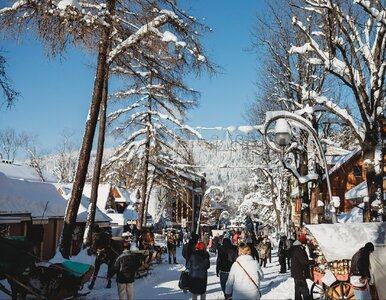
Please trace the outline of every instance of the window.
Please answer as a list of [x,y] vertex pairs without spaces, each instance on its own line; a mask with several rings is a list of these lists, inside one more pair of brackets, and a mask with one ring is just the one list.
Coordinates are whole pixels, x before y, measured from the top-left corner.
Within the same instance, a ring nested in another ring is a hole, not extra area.
[[362,177],[362,166],[354,166],[353,169],[354,173],[354,177]]

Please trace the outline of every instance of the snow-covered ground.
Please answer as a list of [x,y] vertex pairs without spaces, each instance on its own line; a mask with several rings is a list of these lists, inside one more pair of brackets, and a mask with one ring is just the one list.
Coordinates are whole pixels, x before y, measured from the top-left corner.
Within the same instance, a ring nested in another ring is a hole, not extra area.
[[[152,266],[151,272],[148,276],[137,279],[134,284],[135,289],[134,296],[135,299],[191,299],[191,293],[184,293],[178,287],[178,282],[180,273],[184,268],[184,260],[181,255],[181,251],[182,247],[177,248],[177,261],[179,264],[173,265],[167,264],[167,254],[163,254],[163,262]],[[266,268],[263,268],[265,276],[261,286],[262,299],[294,299],[294,287],[293,280],[288,272],[285,274],[279,274],[279,263],[276,255],[276,251],[273,251],[272,263],[268,263]],[[207,299],[224,299],[219,282],[219,278],[215,275],[216,256],[211,252],[211,266],[208,272],[208,276]],[[106,280],[98,279],[93,290],[87,295],[87,299],[118,299],[116,284],[114,281],[111,289],[105,289]],[[105,276],[107,268],[103,267],[100,272],[99,276]],[[87,287],[84,287],[83,292],[89,291]],[[312,281],[308,281],[310,286]]]
[[[185,269],[184,264],[184,260],[181,254],[182,247],[177,248],[177,260],[178,264],[168,264],[167,254],[163,254],[163,262],[160,264],[154,264],[151,268],[150,274],[135,280],[134,285],[134,299],[191,299],[191,295],[189,292],[185,293],[178,288],[178,282],[181,271]],[[294,299],[294,284],[289,272],[283,274],[279,274],[279,264],[275,249],[273,250],[272,263],[267,263],[267,267],[263,268],[264,274],[264,279],[261,283],[262,300],[282,300]],[[111,289],[105,289],[106,283],[105,279],[98,278],[95,284],[94,289],[90,291],[85,283],[82,293],[90,292],[86,296],[79,299],[93,299],[97,300],[114,299],[118,299],[116,283],[114,276]],[[211,252],[211,266],[208,272],[208,276],[207,299],[224,299],[219,280],[215,273],[216,256]],[[72,260],[92,264],[93,258],[82,254],[77,257],[73,257]],[[107,273],[107,265],[102,265],[98,276],[105,277]],[[0,299],[9,299],[4,293],[0,292]],[[8,288],[8,283],[4,280],[0,282]],[[312,282],[308,280],[309,287],[311,287]]]

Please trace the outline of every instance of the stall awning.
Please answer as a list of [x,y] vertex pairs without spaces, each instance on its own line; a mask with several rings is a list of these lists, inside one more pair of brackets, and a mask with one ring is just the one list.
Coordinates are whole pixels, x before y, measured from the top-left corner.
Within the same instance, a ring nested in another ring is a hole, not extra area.
[[346,223],[306,225],[306,227],[314,238],[315,238],[328,262],[329,261],[347,259],[351,259],[356,252],[368,242],[372,242],[375,246],[380,245],[386,245],[386,222],[381,223]]

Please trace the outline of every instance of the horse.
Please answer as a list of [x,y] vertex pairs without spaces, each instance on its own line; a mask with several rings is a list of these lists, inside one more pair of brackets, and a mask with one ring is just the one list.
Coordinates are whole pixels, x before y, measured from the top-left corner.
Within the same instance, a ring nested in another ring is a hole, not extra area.
[[92,280],[89,286],[88,286],[90,290],[93,289],[99,271],[102,264],[107,264],[108,268],[107,275],[107,280],[108,282],[106,288],[111,288],[111,279],[115,272],[114,268],[114,264],[118,256],[118,252],[113,249],[111,245],[111,241],[110,237],[107,233],[103,232],[98,232],[99,236],[94,238],[94,249],[96,256],[94,265],[95,267]]
[[151,261],[153,257],[155,241],[154,234],[153,232],[145,230],[140,236],[138,242],[138,246],[139,250],[145,250],[149,251],[149,255],[145,258],[144,262],[145,264],[149,264]]

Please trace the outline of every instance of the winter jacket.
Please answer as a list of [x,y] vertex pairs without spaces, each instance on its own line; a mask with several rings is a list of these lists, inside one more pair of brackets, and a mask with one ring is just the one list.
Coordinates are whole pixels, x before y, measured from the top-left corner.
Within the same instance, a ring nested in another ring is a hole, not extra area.
[[195,250],[192,254],[189,260],[186,265],[186,267],[189,271],[189,291],[194,294],[202,294],[206,292],[207,284],[207,269],[210,267],[209,254],[207,251],[201,251]]
[[117,274],[116,281],[119,283],[130,283],[134,282],[136,272],[140,266],[140,260],[137,255],[136,255],[132,253],[128,250],[124,250],[120,256],[119,256],[115,262],[114,267]]
[[370,252],[366,251],[364,247],[362,247],[356,252],[352,258],[351,263],[350,274],[352,275],[361,276],[361,278],[365,278],[370,279],[370,270],[369,272],[370,264],[370,259],[369,261]]
[[269,244],[263,241],[258,245],[258,251],[260,259],[263,259],[268,258]]
[[289,241],[288,241],[286,237],[281,237],[280,240],[278,247],[278,255],[281,256],[287,256],[290,250],[290,245],[291,245]]
[[314,261],[308,259],[308,256],[304,248],[300,244],[294,244],[290,254],[291,260],[291,276],[295,279],[303,279],[310,278],[310,271],[309,266],[314,263]]
[[176,250],[176,247],[178,239],[177,239],[176,235],[172,234],[168,234],[167,239],[167,247],[168,251],[171,251]]
[[232,265],[235,261],[237,257],[237,247],[231,244],[230,240],[226,237],[223,241],[223,245],[219,247],[218,252],[218,254],[216,264],[216,274],[218,275],[220,270],[221,271],[226,272],[230,272],[231,267]]
[[187,264],[194,250],[198,240],[198,237],[191,237],[193,238],[189,239],[188,243],[184,244],[182,251],[182,255],[185,259]]
[[253,259],[251,255],[242,255],[237,258],[236,262],[232,266],[227,281],[225,290],[225,294],[232,294],[232,300],[244,299],[243,300],[251,299],[255,300],[260,299],[260,293],[258,289],[255,285],[249,278],[237,262],[239,262],[241,265],[248,273],[257,285],[260,286],[260,280],[262,280],[264,276],[263,272],[258,261]]

